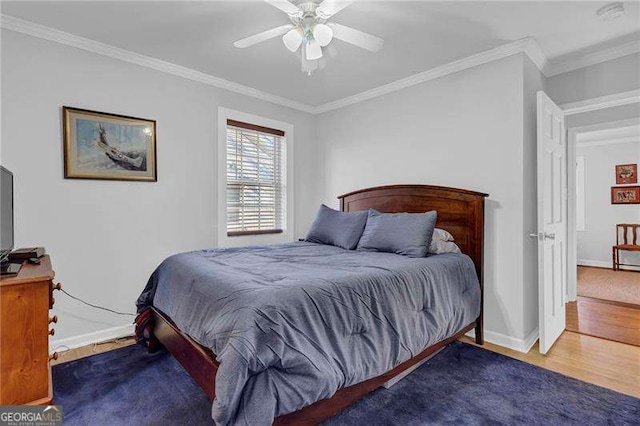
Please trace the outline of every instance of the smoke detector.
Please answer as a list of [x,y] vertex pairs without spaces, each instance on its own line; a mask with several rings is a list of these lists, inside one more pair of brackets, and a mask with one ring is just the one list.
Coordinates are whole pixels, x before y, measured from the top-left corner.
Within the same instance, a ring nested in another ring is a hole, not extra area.
[[612,21],[623,16],[624,14],[624,7],[622,2],[616,2],[605,5],[596,11],[597,15],[603,22],[607,22]]

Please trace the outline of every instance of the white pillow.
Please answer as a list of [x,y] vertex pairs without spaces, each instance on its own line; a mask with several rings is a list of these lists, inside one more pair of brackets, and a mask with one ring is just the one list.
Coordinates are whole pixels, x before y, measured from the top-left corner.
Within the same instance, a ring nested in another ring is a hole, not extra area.
[[438,240],[432,239],[428,252],[431,254],[455,253],[461,253],[460,248],[452,241],[448,241]]
[[454,241],[454,237],[447,231],[439,228],[435,228],[432,240],[441,241]]
[[440,243],[453,242],[455,238],[447,231],[443,229],[439,228],[435,228],[434,232],[429,248],[428,253],[433,254],[438,254],[450,252],[455,252],[459,253],[460,249],[453,243],[454,248],[449,244],[442,244]]
[[454,241],[453,236],[449,232],[444,230],[445,229],[437,228],[433,230],[433,235],[432,240],[443,241]]

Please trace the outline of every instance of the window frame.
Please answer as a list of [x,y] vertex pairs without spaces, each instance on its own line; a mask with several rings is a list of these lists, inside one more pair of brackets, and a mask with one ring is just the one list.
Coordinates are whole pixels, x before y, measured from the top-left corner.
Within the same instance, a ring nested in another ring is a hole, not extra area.
[[[293,171],[294,167],[293,161],[294,129],[292,124],[225,108],[218,107],[218,175],[217,238],[219,247],[233,247],[257,244],[274,244],[293,241],[294,227]],[[259,127],[282,130],[286,134],[282,138],[286,151],[284,185],[282,202],[284,207],[284,217],[281,232],[263,231],[235,232],[231,235],[227,235],[227,175],[226,171],[227,151],[227,120],[246,123]]]

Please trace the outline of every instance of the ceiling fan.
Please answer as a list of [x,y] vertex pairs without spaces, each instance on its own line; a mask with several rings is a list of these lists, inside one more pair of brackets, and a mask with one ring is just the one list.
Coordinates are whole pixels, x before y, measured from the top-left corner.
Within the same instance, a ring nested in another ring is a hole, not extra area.
[[372,52],[377,52],[382,48],[384,40],[375,36],[328,20],[341,10],[350,5],[354,1],[336,0],[299,0],[294,3],[284,0],[263,0],[286,13],[289,17],[291,23],[268,30],[234,42],[235,48],[245,48],[282,35],[283,44],[293,53],[301,49],[302,71],[310,74],[319,67],[318,60],[323,57],[322,47],[329,45],[334,38],[341,40]]

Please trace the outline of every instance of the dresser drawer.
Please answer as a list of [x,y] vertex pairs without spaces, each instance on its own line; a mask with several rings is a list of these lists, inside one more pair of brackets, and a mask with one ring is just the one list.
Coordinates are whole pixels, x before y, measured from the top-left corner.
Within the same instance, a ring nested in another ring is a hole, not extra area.
[[51,317],[49,311],[54,302],[53,291],[56,287],[53,283],[54,275],[49,256],[45,255],[41,259],[41,263],[36,265],[24,263],[17,276],[0,278],[0,405],[43,404],[50,404],[53,396],[49,358],[49,338],[52,332],[49,324],[57,323],[57,318]]
[[24,284],[7,287],[2,287],[0,298],[0,346],[2,350],[2,357],[0,389],[0,404],[5,405],[21,404],[40,399],[48,394],[49,356],[48,352],[49,324],[49,287],[46,282],[32,284]]

